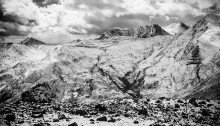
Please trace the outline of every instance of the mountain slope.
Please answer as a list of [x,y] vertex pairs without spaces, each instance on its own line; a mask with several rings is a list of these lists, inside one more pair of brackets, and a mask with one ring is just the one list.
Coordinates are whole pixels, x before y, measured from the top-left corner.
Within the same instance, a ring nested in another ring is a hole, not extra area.
[[10,44],[1,46],[0,61],[0,98],[6,100],[11,101],[22,99],[28,101],[42,102],[54,100],[60,101],[83,102],[99,101],[108,99],[123,98],[156,98],[160,97],[181,98],[189,98],[194,97],[202,99],[220,99],[219,90],[220,59],[219,34],[220,30],[219,23],[219,16],[215,15],[207,15],[192,27],[183,33],[175,36],[170,35],[156,36],[143,39],[128,37],[130,36],[115,36],[102,40],[83,40],[77,43],[68,43],[57,45],[51,45],[43,44],[34,48],[21,44]]
[[[210,42],[204,41],[202,40],[203,36],[211,31],[215,33],[212,34],[218,34],[220,30],[219,25],[219,17],[215,15],[208,15],[202,19],[186,32],[185,31],[183,35],[175,37],[167,47],[158,54],[151,58],[155,60],[151,63],[145,61],[143,65],[140,69],[144,69],[143,73],[148,73],[157,74],[152,78],[146,77],[145,79],[149,81],[152,80],[153,82],[156,81],[160,84],[158,89],[151,93],[157,95],[161,93],[168,96],[185,98],[183,97],[193,97],[215,99],[220,99],[219,94],[218,88],[212,91],[210,95],[206,95],[203,97],[196,95],[190,96],[195,93],[200,94],[199,92],[209,91],[212,86],[219,87],[219,80],[215,78],[218,76],[220,71],[218,63],[219,55],[220,57],[219,47],[214,45]],[[215,26],[215,30],[211,30],[213,25]],[[152,65],[153,63],[153,67],[148,67]]]

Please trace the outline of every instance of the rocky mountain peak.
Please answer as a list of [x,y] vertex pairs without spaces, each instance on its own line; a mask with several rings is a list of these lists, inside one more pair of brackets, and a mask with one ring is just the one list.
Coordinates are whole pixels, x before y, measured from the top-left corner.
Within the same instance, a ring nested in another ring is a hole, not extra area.
[[216,14],[208,14],[203,18],[208,22],[216,25],[220,25],[220,15]]
[[156,24],[152,24],[154,25],[149,25],[137,27],[135,28],[125,29],[117,28],[111,29],[107,31],[100,35],[101,36],[97,39],[105,39],[115,36],[128,36],[136,38],[147,38],[159,35],[169,35],[169,33],[168,33],[164,30],[158,25]]
[[27,46],[38,45],[43,45],[47,44],[43,42],[34,38],[30,37],[27,38],[19,43],[22,44],[23,44]]
[[215,45],[216,47],[220,47],[219,40],[220,23],[220,16],[216,14],[207,14],[207,15],[193,26],[191,31],[190,34],[196,37],[197,36],[199,41],[204,41],[202,42],[208,43],[212,45]]
[[207,14],[206,16],[196,23],[193,27],[193,29],[196,29],[198,27],[212,25],[214,25],[218,27],[220,26],[220,15],[214,14]]

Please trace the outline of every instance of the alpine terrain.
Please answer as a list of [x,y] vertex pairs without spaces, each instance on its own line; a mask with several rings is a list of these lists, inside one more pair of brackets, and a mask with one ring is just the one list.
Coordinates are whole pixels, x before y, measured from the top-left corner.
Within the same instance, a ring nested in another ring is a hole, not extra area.
[[[214,125],[219,125],[220,114],[218,114],[219,110],[220,88],[220,16],[216,14],[208,14],[192,26],[183,23],[173,24],[163,28],[156,24],[127,29],[115,28],[102,33],[99,38],[92,40],[73,41],[69,43],[59,44],[48,44],[33,38],[28,38],[19,43],[0,43],[0,100],[2,107],[2,113],[6,113],[6,121],[1,124],[9,125],[14,121],[18,124],[23,124],[26,119],[35,119],[32,124],[36,124],[43,121],[36,121],[36,118],[44,119],[45,125],[55,125],[59,120],[66,119],[65,124],[72,118],[71,126],[76,126],[79,119],[85,120],[81,125],[92,125],[98,121],[102,121],[96,125],[130,125],[125,123],[127,118],[133,118],[132,125],[138,124],[161,125],[201,125],[205,124]],[[62,114],[62,112],[80,115],[78,118],[68,115]],[[48,115],[55,111],[57,117]],[[10,114],[20,107],[16,114]],[[121,104],[120,109],[114,109],[119,104]],[[89,122],[84,118],[92,118]],[[116,123],[107,124],[107,121]],[[11,107],[10,111],[5,108]],[[25,109],[26,106],[32,109]],[[26,114],[22,114],[25,110]],[[121,121],[118,117],[122,117]]]

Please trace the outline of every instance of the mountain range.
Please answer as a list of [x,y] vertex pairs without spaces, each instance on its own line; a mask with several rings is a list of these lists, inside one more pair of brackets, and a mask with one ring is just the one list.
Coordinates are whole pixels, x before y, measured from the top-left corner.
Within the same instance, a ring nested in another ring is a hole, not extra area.
[[147,38],[159,35],[166,35],[170,34],[168,33],[164,30],[158,25],[156,24],[151,25],[142,26],[135,28],[125,29],[117,28],[109,30],[100,35],[101,36],[97,39],[105,39],[115,36],[128,36],[136,38]]
[[35,102],[62,101],[72,101],[85,102],[100,101],[118,98],[132,98],[136,99],[143,98],[152,98],[167,97],[176,99],[181,98],[190,99],[188,98],[209,99],[220,99],[220,41],[220,15],[208,14],[194,25],[190,27],[189,25],[182,23],[178,24],[174,24],[163,29],[158,25],[149,25],[142,27],[127,29],[113,29],[101,34],[99,38],[95,40],[84,40],[76,42],[60,44],[50,44],[32,38],[28,38],[20,43],[0,43],[0,96],[1,102],[13,102],[20,100]]

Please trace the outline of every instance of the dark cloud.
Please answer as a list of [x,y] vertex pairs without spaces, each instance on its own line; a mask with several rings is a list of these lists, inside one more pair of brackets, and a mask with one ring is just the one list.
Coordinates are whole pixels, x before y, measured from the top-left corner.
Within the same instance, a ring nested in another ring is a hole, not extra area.
[[35,20],[31,19],[27,19],[27,18],[16,15],[9,14],[5,14],[5,10],[2,6],[2,3],[0,3],[0,18],[1,16],[0,21],[3,22],[18,23],[18,24],[23,25],[31,25],[35,24],[36,26],[37,22]]
[[5,22],[0,22],[0,26],[5,30],[1,31],[0,32],[0,36],[9,36],[14,35],[23,36],[28,35],[31,31],[32,27],[28,26],[24,26],[17,23]]
[[0,36],[4,36],[17,35],[21,36],[28,35],[31,30],[30,30],[32,26],[38,25],[37,24],[37,22],[35,20],[17,16],[18,15],[5,14],[5,10],[2,6],[2,2],[0,5],[0,25],[2,30],[0,30]]
[[45,7],[49,6],[53,4],[60,4],[60,1],[58,0],[34,0],[32,1],[40,7]]

